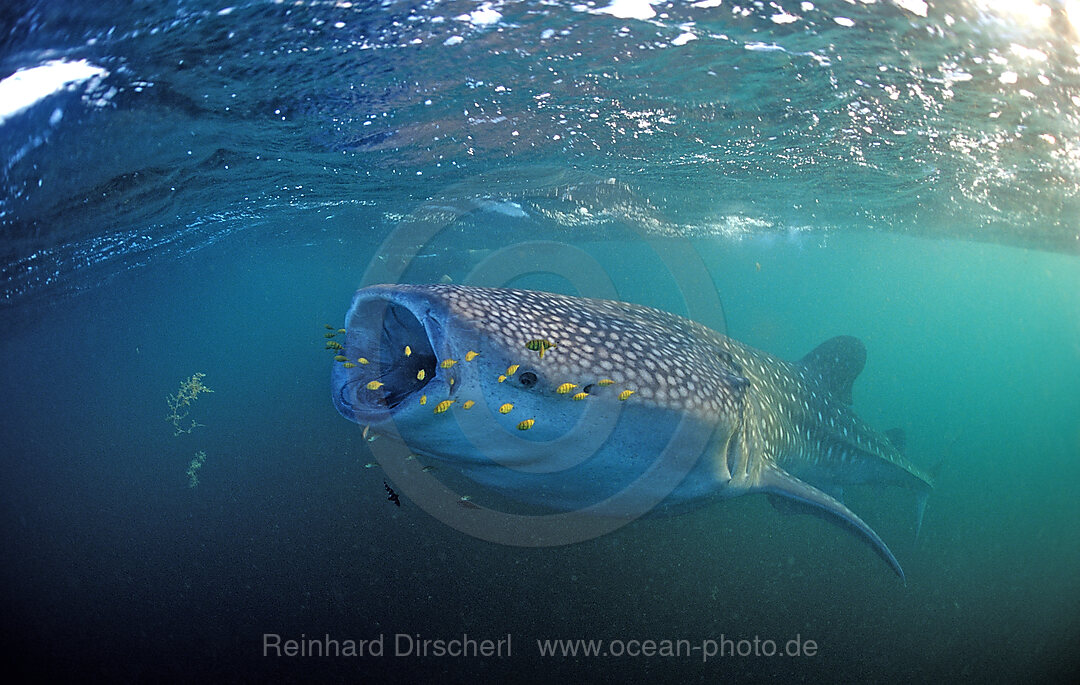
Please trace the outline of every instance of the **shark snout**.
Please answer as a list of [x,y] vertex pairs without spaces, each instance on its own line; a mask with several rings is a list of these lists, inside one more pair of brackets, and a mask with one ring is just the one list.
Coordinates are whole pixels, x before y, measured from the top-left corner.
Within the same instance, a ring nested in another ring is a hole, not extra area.
[[348,419],[362,423],[375,423],[390,417],[411,398],[418,398],[430,390],[431,385],[438,382],[438,373],[442,360],[438,350],[446,345],[439,320],[443,309],[437,300],[417,294],[403,293],[387,286],[377,286],[358,291],[345,322],[346,335],[341,356],[345,359],[335,364],[332,375],[333,400],[339,412]]

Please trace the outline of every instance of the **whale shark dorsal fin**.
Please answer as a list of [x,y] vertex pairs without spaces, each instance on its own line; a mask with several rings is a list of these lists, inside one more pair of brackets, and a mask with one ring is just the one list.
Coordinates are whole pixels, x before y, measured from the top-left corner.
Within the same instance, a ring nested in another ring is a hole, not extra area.
[[864,344],[857,338],[850,336],[837,336],[822,343],[800,360],[800,364],[811,374],[819,378],[823,384],[840,400],[849,405],[852,404],[852,384],[866,364],[866,350]]
[[843,504],[827,494],[789,474],[776,466],[764,468],[760,475],[757,490],[776,496],[785,498],[808,509],[853,532],[871,546],[878,555],[882,557],[906,584],[906,579],[899,562],[874,530]]
[[906,434],[903,428],[896,427],[885,431],[884,432],[890,443],[902,454],[906,455]]

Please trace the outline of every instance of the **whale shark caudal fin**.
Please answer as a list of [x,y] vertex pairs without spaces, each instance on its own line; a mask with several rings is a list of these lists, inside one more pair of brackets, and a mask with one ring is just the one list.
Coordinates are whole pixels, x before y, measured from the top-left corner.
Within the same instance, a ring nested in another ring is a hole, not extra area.
[[916,494],[915,505],[915,529],[914,542],[918,544],[922,524],[930,491],[926,490]]
[[843,504],[832,497],[774,466],[761,471],[757,490],[770,494],[787,498],[812,509],[814,513],[819,513],[830,520],[855,533],[871,546],[878,555],[882,557],[906,584],[906,579],[899,562],[874,530]]
[[852,384],[864,367],[866,360],[866,350],[864,344],[857,338],[850,336],[837,336],[822,343],[801,359],[799,363],[813,376],[817,376],[836,398],[848,405],[852,404]]
[[[915,497],[914,513],[915,519],[915,529],[914,542],[918,542],[928,498],[931,490],[927,488],[916,492]],[[884,433],[891,443],[902,455],[906,456],[906,434],[902,428],[897,427],[884,431]],[[936,472],[940,466],[940,461],[936,466],[931,474],[931,478],[936,479]]]

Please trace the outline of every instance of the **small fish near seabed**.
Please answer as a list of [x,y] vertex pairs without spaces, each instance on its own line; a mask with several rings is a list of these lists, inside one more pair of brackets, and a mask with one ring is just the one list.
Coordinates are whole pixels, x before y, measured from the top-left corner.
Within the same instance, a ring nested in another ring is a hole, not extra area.
[[[340,414],[375,431],[401,436],[415,453],[434,459],[502,497],[555,512],[579,512],[623,494],[606,514],[621,516],[676,513],[722,498],[762,492],[787,509],[811,510],[858,536],[902,578],[900,563],[876,532],[844,503],[844,488],[857,485],[896,486],[914,494],[918,524],[933,478],[905,456],[902,434],[877,432],[852,411],[852,383],[865,365],[866,349],[858,339],[844,335],[826,341],[797,362],[786,362],[683,317],[635,304],[530,291],[436,284],[374,286],[358,290],[346,319],[347,359],[366,354],[371,364],[348,369],[338,362],[332,369],[332,398]],[[560,466],[569,453],[578,459],[570,469]],[[439,398],[434,410],[425,406],[427,397]]]
[[387,493],[387,500],[390,501],[400,508],[401,505],[400,498],[396,491],[384,480],[384,487]]

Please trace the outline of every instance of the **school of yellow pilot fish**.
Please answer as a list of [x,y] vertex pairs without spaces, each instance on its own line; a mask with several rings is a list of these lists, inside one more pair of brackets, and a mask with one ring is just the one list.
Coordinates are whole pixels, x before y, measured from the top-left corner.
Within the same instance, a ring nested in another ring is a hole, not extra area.
[[[346,329],[335,329],[330,324],[325,324],[326,349],[339,353],[334,356],[334,360],[347,368],[370,364],[366,358],[360,357],[353,361],[340,353],[345,347],[334,339],[338,334],[346,334]],[[528,340],[524,346],[527,350],[538,353],[541,360],[548,351],[557,349],[557,343],[541,338]],[[589,397],[589,393],[585,391],[573,392],[581,386],[571,382],[564,382],[555,387],[555,393],[562,395],[569,395],[573,401],[582,401]],[[445,399],[436,404],[433,411],[436,415],[445,413],[458,401],[453,399]],[[520,369],[520,364],[513,364],[507,368],[504,374],[500,374],[497,379],[500,383],[513,376]],[[535,418],[529,418],[519,422],[516,427],[523,431],[531,429],[535,424]],[[632,389],[626,388],[619,392],[618,401],[627,401],[636,391]],[[459,362],[454,359],[443,359],[439,366],[443,369],[450,369]],[[497,408],[500,414],[509,414],[514,408],[513,403],[506,403]],[[375,391],[384,385],[381,381],[372,380],[365,385],[368,390]],[[603,387],[611,386],[616,382],[608,377],[595,381],[596,385]],[[463,359],[469,363],[481,354],[470,349]],[[461,405],[466,411],[475,405],[475,400],[467,400]],[[426,394],[419,397],[419,405],[426,405],[428,399]],[[423,381],[426,375],[422,368],[417,374],[416,379]],[[412,353],[410,346],[404,346],[403,355],[409,357]],[[454,379],[450,378],[449,385],[453,385]]]

